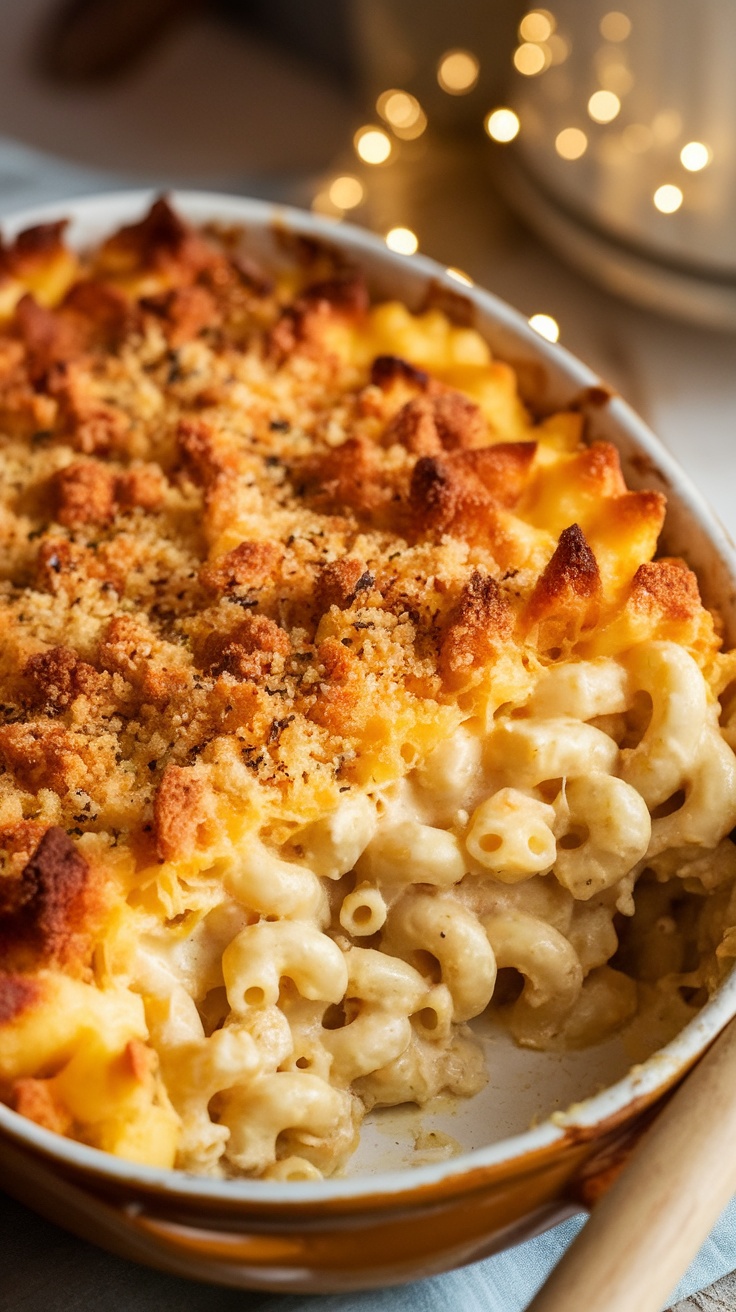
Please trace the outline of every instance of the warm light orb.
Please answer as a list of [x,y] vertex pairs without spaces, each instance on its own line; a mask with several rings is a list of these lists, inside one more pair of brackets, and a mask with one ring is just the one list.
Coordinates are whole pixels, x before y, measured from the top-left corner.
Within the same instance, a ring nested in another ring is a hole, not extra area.
[[391,89],[382,93],[375,104],[378,112],[391,127],[395,135],[404,140],[412,140],[422,135],[427,126],[427,117],[417,98],[404,91]]
[[449,94],[460,95],[469,93],[477,83],[480,69],[479,61],[471,52],[459,49],[446,52],[439,61],[437,71],[437,79],[441,88]]
[[596,70],[601,87],[616,94],[620,97],[627,94],[632,88],[634,84],[634,76],[626,61],[624,53],[615,47],[608,46],[602,48],[596,52],[594,59]]
[[328,195],[331,202],[337,207],[344,210],[355,208],[362,202],[364,195],[364,187],[358,179],[348,174],[334,179],[328,188]]
[[556,320],[550,315],[539,313],[530,317],[528,321],[530,326],[538,333],[547,340],[554,343],[558,341],[560,332],[559,326]]
[[428,123],[427,117],[423,109],[419,105],[419,111],[415,120],[409,124],[402,126],[396,124],[392,125],[393,132],[398,137],[404,140],[414,140],[423,134],[427,127]]
[[630,18],[625,13],[618,11],[611,11],[602,17],[599,24],[599,30],[602,37],[606,40],[612,42],[620,42],[626,40],[631,32],[632,24]]
[[652,145],[654,139],[652,131],[647,125],[639,123],[631,123],[625,128],[622,134],[622,140],[625,147],[634,154],[641,154],[648,150]]
[[668,144],[675,141],[682,131],[682,119],[680,113],[674,109],[666,109],[658,112],[654,117],[651,125],[654,137],[659,144]]
[[383,164],[389,157],[392,150],[391,140],[383,129],[370,126],[366,126],[356,132],[354,138],[354,145],[357,153],[364,162],[373,165]]
[[711,162],[712,153],[709,147],[704,143],[696,141],[690,141],[680,150],[680,159],[684,168],[691,172],[696,172],[705,168]]
[[333,201],[330,196],[329,190],[322,190],[315,195],[311,202],[311,207],[312,211],[324,218],[333,220],[337,222],[343,217],[344,212],[343,208],[336,205]]
[[518,72],[526,76],[534,76],[545,70],[549,61],[549,54],[539,45],[526,42],[519,46],[514,52],[513,63]]
[[682,204],[684,199],[682,190],[678,186],[671,184],[664,184],[655,191],[653,198],[653,202],[656,208],[661,212],[665,214],[670,214],[676,212]]
[[415,233],[409,228],[399,226],[391,229],[385,236],[385,241],[388,248],[396,253],[407,255],[413,255],[418,250],[418,239]]
[[553,33],[549,38],[546,44],[553,65],[558,65],[564,62],[568,58],[571,48],[570,43],[566,38],[559,34]]
[[612,91],[620,97],[624,96],[630,92],[634,85],[634,76],[631,70],[623,65],[620,65],[609,69],[607,77],[608,89]]
[[503,107],[499,107],[487,115],[485,122],[485,130],[493,140],[500,143],[507,143],[515,139],[520,129],[520,121],[518,116],[513,110]]
[[588,138],[583,130],[573,127],[560,130],[555,140],[555,147],[557,152],[564,160],[576,160],[584,154],[588,145]]
[[423,113],[419,101],[412,94],[398,90],[388,90],[379,96],[376,107],[380,115],[394,128],[405,128],[413,126]]
[[534,10],[527,13],[521,21],[518,28],[519,36],[523,41],[534,42],[544,42],[554,33],[555,23],[553,15],[548,10]]
[[606,90],[599,90],[591,95],[588,101],[588,113],[593,120],[600,124],[606,124],[614,120],[621,110],[621,104],[619,97],[613,92]]
[[450,266],[452,267],[447,267],[445,271],[448,277],[463,285],[469,286],[473,286],[473,280],[464,272],[460,269]]

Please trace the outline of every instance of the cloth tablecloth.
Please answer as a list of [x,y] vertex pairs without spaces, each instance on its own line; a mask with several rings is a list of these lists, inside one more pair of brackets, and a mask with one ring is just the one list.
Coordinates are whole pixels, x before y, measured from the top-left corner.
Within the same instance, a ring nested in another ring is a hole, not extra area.
[[[522,1312],[585,1221],[582,1215],[570,1219],[546,1233],[502,1253],[459,1270],[403,1286],[356,1293],[310,1296],[241,1291],[192,1282],[143,1268],[102,1251],[68,1234],[0,1194],[0,1312],[99,1312],[204,1312],[449,1312]],[[668,1301],[674,1303],[708,1286],[736,1267],[736,1199],[727,1208],[693,1264]]]

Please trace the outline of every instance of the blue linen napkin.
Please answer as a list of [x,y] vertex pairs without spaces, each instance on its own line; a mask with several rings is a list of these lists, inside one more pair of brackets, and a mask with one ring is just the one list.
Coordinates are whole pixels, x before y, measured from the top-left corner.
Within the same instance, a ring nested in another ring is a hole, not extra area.
[[[399,1287],[332,1295],[270,1294],[259,1291],[235,1290],[168,1276],[115,1257],[67,1234],[0,1194],[0,1309],[7,1312],[87,1312],[98,1305],[103,1288],[106,1312],[243,1312],[444,1312],[456,1308],[466,1312],[522,1312],[585,1222],[582,1215],[573,1217],[550,1231],[505,1252],[462,1269]],[[720,1279],[736,1266],[736,1199],[726,1209],[694,1263],[666,1302],[669,1307]]]
[[[571,1218],[549,1231],[495,1256],[459,1270],[402,1287],[354,1293],[320,1296],[309,1301],[310,1312],[445,1312],[453,1307],[468,1312],[522,1312],[583,1226],[585,1218],[582,1214]],[[701,1290],[731,1271],[736,1265],[736,1202],[735,1198],[725,1210],[701,1251],[668,1300],[668,1306]],[[295,1312],[304,1306],[303,1300],[294,1296],[272,1296],[267,1305],[267,1312]]]
[[[284,1295],[241,1294],[240,1306],[253,1312],[296,1312],[308,1302],[309,1312],[443,1312],[456,1306],[466,1312],[522,1312],[585,1222],[581,1214],[514,1248],[466,1268],[405,1286],[364,1292],[311,1297]],[[148,185],[151,179],[132,178],[88,168],[28,148],[12,140],[0,137],[0,215],[51,201],[123,186]],[[724,1212],[704,1246],[669,1300],[670,1304],[694,1294],[736,1268],[736,1198]],[[284,179],[279,187],[272,180],[269,190],[271,199],[282,199],[290,184]],[[194,1307],[181,1292],[175,1301],[178,1312]],[[220,189],[244,192],[244,179],[235,186],[226,179]],[[175,185],[176,179],[163,179],[162,186]]]
[[100,171],[60,159],[26,147],[6,137],[0,136],[0,216],[57,199],[88,194],[107,189],[118,190],[122,184],[119,175]]

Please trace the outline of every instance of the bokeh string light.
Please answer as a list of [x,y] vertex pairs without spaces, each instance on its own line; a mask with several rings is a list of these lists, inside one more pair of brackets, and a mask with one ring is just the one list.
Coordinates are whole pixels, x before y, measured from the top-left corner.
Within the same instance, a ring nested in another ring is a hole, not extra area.
[[404,91],[396,89],[388,89],[380,94],[376,102],[376,108],[381,117],[392,126],[403,126],[410,125],[416,118],[420,109],[418,100],[412,95]]
[[453,95],[461,95],[469,93],[475,86],[478,80],[480,69],[479,60],[472,52],[460,49],[447,51],[441,58],[437,68],[437,79],[442,90]]
[[384,92],[379,96],[376,105],[379,114],[389,125],[395,135],[404,140],[412,140],[418,138],[427,128],[427,117],[420,103],[415,96],[401,90],[392,89]]
[[380,165],[388,160],[392,152],[392,144],[388,134],[382,129],[369,125],[361,128],[354,134],[354,145],[357,153],[364,163],[375,165]]
[[626,40],[632,31],[632,22],[628,15],[619,11],[610,11],[602,17],[599,24],[599,31],[604,40],[612,42],[622,42]]
[[530,326],[540,335],[550,342],[554,343],[558,341],[560,332],[559,326],[557,322],[552,316],[542,313],[538,313],[531,316],[528,321]]
[[328,191],[329,199],[338,209],[347,210],[359,206],[364,197],[364,189],[360,180],[351,175],[342,175],[335,178],[330,185]]
[[512,110],[506,107],[499,107],[488,114],[485,120],[485,130],[494,141],[501,143],[508,143],[515,139],[520,129],[520,121],[518,115]]
[[551,65],[558,65],[564,62],[569,56],[571,49],[571,45],[567,38],[558,33],[552,33],[545,43],[545,47],[549,50]]
[[681,207],[684,197],[682,190],[677,185],[671,184],[663,184],[655,190],[653,197],[653,201],[656,208],[663,214],[671,214],[677,211]]
[[698,141],[692,141],[685,144],[680,151],[680,160],[684,168],[691,172],[699,172],[712,162],[712,152],[706,144]]
[[418,239],[416,233],[407,227],[398,226],[389,230],[385,236],[385,243],[391,251],[404,255],[412,255],[418,250]]
[[[390,87],[378,96],[375,106],[380,122],[363,124],[354,134],[353,147],[360,162],[366,166],[364,177],[345,172],[325,181],[312,199],[313,210],[336,221],[365,204],[370,191],[369,174],[374,167],[392,163],[403,148],[402,143],[416,141],[428,128],[428,116],[418,98],[406,88]],[[598,86],[579,107],[578,117],[585,113],[599,128],[606,129],[623,115],[624,99],[635,83],[628,61],[626,42],[632,31],[632,19],[625,12],[613,9],[602,16],[598,25],[602,43],[592,56]],[[656,149],[662,164],[662,150],[668,153],[671,163],[694,175],[710,165],[714,154],[706,142],[685,139],[681,117],[674,109],[662,108],[647,122],[627,122],[611,130],[610,145],[638,156]],[[535,77],[569,59],[575,37],[558,30],[556,14],[544,7],[527,10],[518,24],[518,43],[512,53],[513,67],[525,78]],[[450,96],[466,95],[477,87],[482,66],[474,51],[458,47],[445,50],[434,68],[439,87]],[[523,131],[523,115],[506,104],[486,111],[481,123],[489,139],[502,146],[514,143]],[[553,150],[562,161],[574,163],[589,152],[594,137],[574,122],[557,130],[553,138]],[[649,200],[661,215],[673,215],[685,204],[685,191],[673,182],[666,182],[649,192]],[[419,249],[418,235],[407,225],[398,222],[385,233],[386,246],[398,253],[411,256]],[[530,318],[531,327],[551,341],[558,341],[559,327],[551,315],[537,314]],[[447,276],[462,285],[472,285],[472,278],[460,269],[448,267]]]
[[561,158],[572,161],[581,158],[588,146],[588,139],[586,133],[581,129],[574,127],[568,127],[560,131],[555,138],[555,149]]
[[619,98],[629,93],[634,85],[634,76],[628,64],[624,51],[616,47],[603,46],[596,53],[594,60],[597,75],[602,89],[615,93]]
[[524,16],[519,24],[518,33],[521,41],[537,43],[546,42],[554,32],[556,27],[556,21],[553,14],[549,10],[540,9],[530,11]]
[[345,211],[341,208],[335,205],[330,198],[329,187],[317,192],[313,197],[311,203],[311,208],[313,212],[324,218],[337,221],[343,218]]
[[587,109],[590,116],[596,123],[607,124],[617,117],[621,109],[621,102],[619,98],[614,92],[602,89],[593,93],[588,100]]
[[529,42],[525,42],[515,49],[513,57],[514,65],[518,72],[525,76],[535,76],[545,71],[551,61],[551,55],[543,46]]

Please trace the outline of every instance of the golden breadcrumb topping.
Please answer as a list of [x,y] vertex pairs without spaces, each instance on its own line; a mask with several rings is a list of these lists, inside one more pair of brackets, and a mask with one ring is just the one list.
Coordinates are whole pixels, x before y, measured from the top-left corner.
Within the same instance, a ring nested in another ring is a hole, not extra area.
[[[370,308],[361,276],[341,268],[315,283],[307,264],[300,291],[275,287],[223,243],[190,230],[160,201],[147,219],[112,238],[81,264],[52,309],[25,292],[0,336],[2,452],[2,729],[3,801],[11,824],[36,814],[41,793],[52,819],[75,837],[92,832],[134,845],[138,863],[173,856],[174,831],[190,852],[227,762],[229,798],[244,815],[256,807],[259,823],[301,822],[343,789],[396,775],[446,729],[462,692],[465,712],[488,701],[490,668],[503,660],[503,682],[523,680],[525,663],[566,654],[627,607],[633,620],[647,606],[647,634],[691,633],[707,657],[714,643],[692,574],[666,562],[650,563],[665,509],[660,494],[627,491],[613,446],[582,446],[579,414],[535,423],[518,398],[512,371],[488,357],[475,333],[451,328],[436,311],[413,320],[399,305]],[[22,235],[1,257],[7,277],[61,258],[61,224]],[[431,377],[424,362],[453,339],[458,360]],[[384,351],[398,342],[419,350],[408,360]]]

